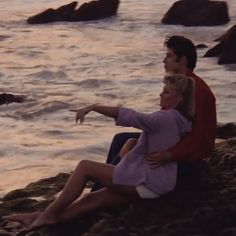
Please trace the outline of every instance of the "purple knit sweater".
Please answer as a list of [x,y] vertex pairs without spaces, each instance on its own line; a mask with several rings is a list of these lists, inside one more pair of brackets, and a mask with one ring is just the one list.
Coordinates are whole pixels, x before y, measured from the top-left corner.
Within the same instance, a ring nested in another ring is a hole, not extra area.
[[140,136],[135,147],[126,155],[114,169],[113,176],[113,183],[123,185],[136,186],[143,184],[157,194],[160,195],[169,191],[175,188],[177,171],[177,162],[172,162],[155,169],[151,169],[146,160],[145,156],[150,153],[166,150],[176,144],[185,133],[191,131],[191,123],[176,110],[162,110],[148,114],[140,113],[128,108],[124,108],[120,107],[116,125],[128,127],[134,127],[143,131]]

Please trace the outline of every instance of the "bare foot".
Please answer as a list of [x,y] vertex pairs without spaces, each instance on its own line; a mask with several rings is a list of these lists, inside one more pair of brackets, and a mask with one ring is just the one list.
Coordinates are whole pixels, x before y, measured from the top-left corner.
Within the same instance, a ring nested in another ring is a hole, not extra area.
[[57,223],[58,221],[58,220],[54,214],[44,213],[43,213],[39,215],[32,223],[28,229],[29,230],[35,230],[42,227],[47,226],[53,225]]
[[32,213],[26,213],[18,214],[14,214],[7,216],[3,216],[2,218],[6,220],[19,222],[20,223],[24,225],[25,227],[29,227],[36,219],[41,213],[39,212],[36,212]]

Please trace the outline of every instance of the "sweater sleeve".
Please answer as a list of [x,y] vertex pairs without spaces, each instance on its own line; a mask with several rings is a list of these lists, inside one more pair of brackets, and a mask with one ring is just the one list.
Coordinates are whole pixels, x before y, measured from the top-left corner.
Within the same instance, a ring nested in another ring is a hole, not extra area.
[[118,125],[126,127],[132,127],[137,128],[144,131],[145,132],[156,132],[160,126],[163,126],[168,120],[164,111],[158,111],[153,113],[147,114],[138,112],[132,109],[121,107],[120,107],[118,112],[118,116],[116,121],[116,125]]
[[196,114],[193,120],[192,131],[189,133],[177,143],[174,147],[168,150],[172,153],[173,159],[177,161],[184,160],[197,160],[202,159],[208,157],[212,150],[214,146],[216,131],[216,111],[215,98],[211,91],[205,84],[198,81],[196,84]]

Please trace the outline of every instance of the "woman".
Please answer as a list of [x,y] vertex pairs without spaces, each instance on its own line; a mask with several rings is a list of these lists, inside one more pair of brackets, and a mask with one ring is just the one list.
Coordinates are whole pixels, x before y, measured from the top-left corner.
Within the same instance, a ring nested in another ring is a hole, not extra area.
[[[150,114],[140,113],[128,108],[93,105],[87,106],[83,108],[71,110],[76,113],[76,122],[83,123],[86,115],[90,112],[94,111],[113,118],[116,120],[116,125],[137,127],[143,131],[136,144],[131,139],[131,144],[127,144],[124,151],[124,156],[121,161],[117,166],[84,160],[80,162],[66,184],[60,196],[52,203],[42,213],[20,214],[9,216],[4,218],[11,220],[18,221],[28,226],[30,230],[46,225],[50,225],[59,222],[64,222],[98,208],[111,207],[116,207],[141,198],[155,198],[170,191],[175,187],[177,171],[177,162],[169,161],[158,167],[152,165],[152,160],[144,158],[150,153],[164,150],[176,144],[183,135],[191,130],[191,119],[194,114],[193,87],[193,80],[185,75],[175,74],[165,76],[164,81],[165,85],[161,94],[160,105],[163,109]],[[103,189],[81,196],[88,180],[94,180],[99,182],[105,186]],[[133,150],[127,151],[131,145]]]

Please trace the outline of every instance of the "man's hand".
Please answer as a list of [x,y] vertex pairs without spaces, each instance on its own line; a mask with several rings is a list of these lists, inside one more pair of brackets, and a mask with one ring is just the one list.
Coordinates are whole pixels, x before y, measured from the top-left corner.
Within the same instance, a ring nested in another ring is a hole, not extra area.
[[73,109],[69,110],[72,112],[76,112],[75,122],[77,123],[79,119],[81,125],[84,121],[85,117],[89,112],[93,110],[93,105],[89,105],[91,106],[87,106],[83,108],[77,109]]
[[167,151],[162,151],[164,152],[157,152],[149,154],[146,158],[148,162],[149,166],[150,164],[151,169],[154,169],[159,167],[171,161],[172,159],[172,155],[171,153]]

